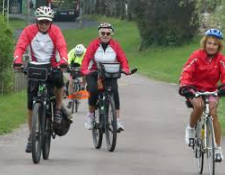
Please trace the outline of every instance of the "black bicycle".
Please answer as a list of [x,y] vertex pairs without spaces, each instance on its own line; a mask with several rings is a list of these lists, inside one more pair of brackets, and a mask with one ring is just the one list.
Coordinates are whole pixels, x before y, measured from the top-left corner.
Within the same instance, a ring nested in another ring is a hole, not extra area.
[[[96,110],[94,116],[94,126],[92,130],[93,142],[96,149],[97,149],[101,148],[103,135],[105,133],[106,138],[106,142],[108,151],[112,152],[115,150],[117,138],[117,121],[115,103],[113,94],[112,89],[112,79],[117,79],[121,77],[121,73],[126,73],[122,71],[121,72],[120,64],[118,63],[101,63],[97,72],[98,76],[102,81],[103,85],[103,89],[99,91],[98,100],[96,106]],[[137,69],[133,69],[129,75],[134,74],[137,70]]]
[[[47,81],[50,74],[55,72],[62,71],[59,69],[52,69],[50,63],[45,63],[29,62],[27,68],[22,68],[24,73],[26,74],[29,81],[31,85],[33,90],[37,91],[37,95],[33,99],[33,107],[31,137],[32,157],[34,164],[39,163],[42,154],[44,160],[47,160],[49,157],[51,141],[51,137],[55,138],[56,134],[60,136],[64,135],[68,132],[69,128],[62,130],[61,126],[55,126],[53,123],[54,115],[56,100],[53,90],[54,88],[52,84]],[[62,122],[63,126],[70,124],[71,123],[64,123],[69,120],[65,120],[65,113],[62,109],[62,116],[63,118]]]
[[[80,81],[81,76],[80,67],[76,66],[71,66],[71,67],[68,71],[70,74],[73,80],[73,84],[72,87],[73,93],[79,92],[81,89],[81,79]],[[71,106],[72,113],[77,112],[78,112],[78,108],[80,103],[80,100],[76,98],[73,98],[72,101],[72,108]]]

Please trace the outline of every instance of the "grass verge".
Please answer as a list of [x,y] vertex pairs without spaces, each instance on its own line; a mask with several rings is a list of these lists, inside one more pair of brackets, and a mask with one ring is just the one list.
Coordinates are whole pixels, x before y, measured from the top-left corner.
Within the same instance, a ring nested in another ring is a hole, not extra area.
[[8,133],[9,132],[16,128],[18,128],[20,124],[25,123],[26,119],[26,95],[25,91],[17,93],[6,95],[1,95],[0,98],[0,134]]

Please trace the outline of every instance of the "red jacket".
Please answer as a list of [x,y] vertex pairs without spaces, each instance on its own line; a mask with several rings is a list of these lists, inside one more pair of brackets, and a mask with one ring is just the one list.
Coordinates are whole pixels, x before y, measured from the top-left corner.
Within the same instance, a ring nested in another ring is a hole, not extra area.
[[121,67],[127,72],[129,72],[129,68],[127,59],[122,49],[118,43],[115,40],[111,39],[105,51],[103,49],[101,46],[99,37],[98,39],[93,40],[89,45],[84,56],[84,58],[82,62],[81,71],[83,73],[89,69],[90,70],[97,70],[97,66],[96,63],[99,62],[117,62],[121,63]]
[[220,53],[218,53],[210,60],[207,54],[204,50],[200,49],[192,53],[185,65],[184,64],[183,70],[180,77],[180,84],[181,86],[188,85],[192,85],[198,89],[196,90],[203,91],[214,91],[217,89],[219,80],[221,80],[222,85],[223,84],[225,83],[225,56]]
[[[28,45],[29,45],[31,51],[32,61],[39,61],[37,62],[44,61],[50,61],[53,67],[55,67],[63,63],[67,63],[68,58],[67,55],[67,46],[65,40],[61,31],[58,27],[52,24],[49,29],[47,34],[44,34],[40,33],[36,24],[33,24],[26,27],[21,34],[17,43],[16,48],[14,54],[14,63],[23,63],[23,59],[22,56],[24,53]],[[56,58],[57,51],[59,54],[60,58]],[[61,59],[59,60],[56,59]]]

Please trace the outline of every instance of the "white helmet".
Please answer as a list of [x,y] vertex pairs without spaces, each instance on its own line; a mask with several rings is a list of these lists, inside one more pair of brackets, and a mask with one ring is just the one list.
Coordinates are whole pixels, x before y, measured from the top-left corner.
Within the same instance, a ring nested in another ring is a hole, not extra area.
[[84,53],[85,49],[84,45],[83,44],[79,44],[75,46],[75,50],[74,54],[77,55],[82,55]]
[[38,21],[41,20],[47,20],[52,21],[54,17],[54,12],[50,7],[44,6],[40,6],[42,7],[37,8],[35,13],[36,15],[36,17]]

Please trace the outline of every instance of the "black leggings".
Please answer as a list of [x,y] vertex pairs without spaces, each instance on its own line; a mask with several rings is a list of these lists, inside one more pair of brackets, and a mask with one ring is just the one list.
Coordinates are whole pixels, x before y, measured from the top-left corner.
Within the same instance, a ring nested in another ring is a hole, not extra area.
[[[91,74],[86,77],[87,85],[87,89],[90,94],[90,96],[88,100],[89,104],[89,105],[94,106],[96,105],[97,100],[98,96],[97,81],[97,75],[95,75]],[[115,106],[118,111],[120,108],[120,103],[119,99],[118,86],[117,79],[113,79],[112,82],[112,91],[114,96]]]

